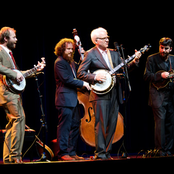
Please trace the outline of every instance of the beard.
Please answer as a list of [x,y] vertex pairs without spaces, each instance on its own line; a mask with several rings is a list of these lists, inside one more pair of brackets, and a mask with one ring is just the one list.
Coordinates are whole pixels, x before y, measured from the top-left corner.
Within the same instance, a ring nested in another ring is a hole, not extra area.
[[162,53],[164,52],[160,53],[160,56],[164,58],[162,59],[166,59],[168,57],[169,53]]
[[69,55],[64,55],[63,58],[69,62],[67,63],[69,63],[73,62],[74,58],[73,59],[74,55],[72,52],[71,56]]
[[7,46],[10,50],[16,48],[16,41],[15,43],[9,40],[8,39]]

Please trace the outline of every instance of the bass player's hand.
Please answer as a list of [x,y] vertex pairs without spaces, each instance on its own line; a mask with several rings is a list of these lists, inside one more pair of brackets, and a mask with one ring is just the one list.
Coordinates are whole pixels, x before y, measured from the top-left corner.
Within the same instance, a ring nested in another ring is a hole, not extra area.
[[89,83],[84,81],[83,84],[83,86],[87,88],[87,90],[91,90],[91,88],[89,84]]

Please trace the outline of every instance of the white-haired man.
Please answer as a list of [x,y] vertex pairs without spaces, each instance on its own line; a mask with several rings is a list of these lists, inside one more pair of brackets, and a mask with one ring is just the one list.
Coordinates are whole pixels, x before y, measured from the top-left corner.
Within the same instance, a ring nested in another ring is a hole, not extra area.
[[[119,82],[118,78],[115,85],[110,92],[103,95],[98,95],[91,90],[89,100],[92,104],[95,115],[95,145],[96,143],[95,158],[98,159],[111,159],[110,152],[112,148],[112,142],[116,126],[119,108],[119,103],[123,103],[122,96],[122,91]],[[93,84],[97,81],[106,81],[106,74],[104,73],[97,74],[93,74],[93,72],[99,69],[104,69],[109,70],[118,65],[122,62],[122,61],[118,53],[108,48],[109,41],[109,37],[107,32],[104,28],[100,28],[94,29],[91,33],[91,40],[96,46],[86,52],[84,59],[79,67],[77,74],[78,78],[88,82],[88,83]],[[139,58],[142,54],[138,51],[136,56]],[[132,61],[128,67],[129,67],[135,64],[135,61]],[[108,58],[111,57],[111,59]]]

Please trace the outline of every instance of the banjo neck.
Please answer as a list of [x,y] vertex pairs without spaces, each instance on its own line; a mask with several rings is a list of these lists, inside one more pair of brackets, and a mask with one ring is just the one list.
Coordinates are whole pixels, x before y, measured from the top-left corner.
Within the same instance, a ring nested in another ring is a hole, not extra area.
[[36,72],[39,67],[37,67],[37,66],[33,68],[24,73],[23,75],[25,78],[31,75]]
[[[109,71],[110,76],[111,75],[115,73],[117,71],[122,67],[124,66],[124,63],[123,62],[121,63],[113,69]],[[151,49],[151,45],[149,44],[147,45],[146,45],[138,51],[142,52],[140,53],[143,53],[148,50],[149,50],[150,47]],[[126,64],[130,61],[136,57],[135,53],[133,56],[132,54],[132,56],[127,58],[125,61]]]
[[[23,74],[23,75],[25,78],[31,75],[36,72],[40,67],[41,69],[41,65],[36,65],[38,66],[35,66],[31,69],[27,71],[24,73]],[[41,64],[45,64],[45,58],[41,58],[42,60]]]
[[[124,63],[123,62],[121,63],[113,69],[109,71],[110,76],[111,75],[115,73],[117,71],[122,67],[124,66]],[[134,55],[130,57],[125,60],[125,63],[127,63],[132,60],[135,56],[136,55]]]

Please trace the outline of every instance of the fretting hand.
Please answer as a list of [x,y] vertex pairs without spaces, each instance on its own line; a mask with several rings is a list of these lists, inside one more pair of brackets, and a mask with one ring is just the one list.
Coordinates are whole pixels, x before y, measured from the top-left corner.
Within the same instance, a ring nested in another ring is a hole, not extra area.
[[142,55],[140,51],[137,51],[135,48],[135,57],[133,61],[135,63],[139,63],[139,59],[141,56]]
[[39,62],[39,60],[37,66],[40,67],[36,70],[38,71],[42,71],[46,65],[45,58],[43,57],[41,58],[42,62]]

